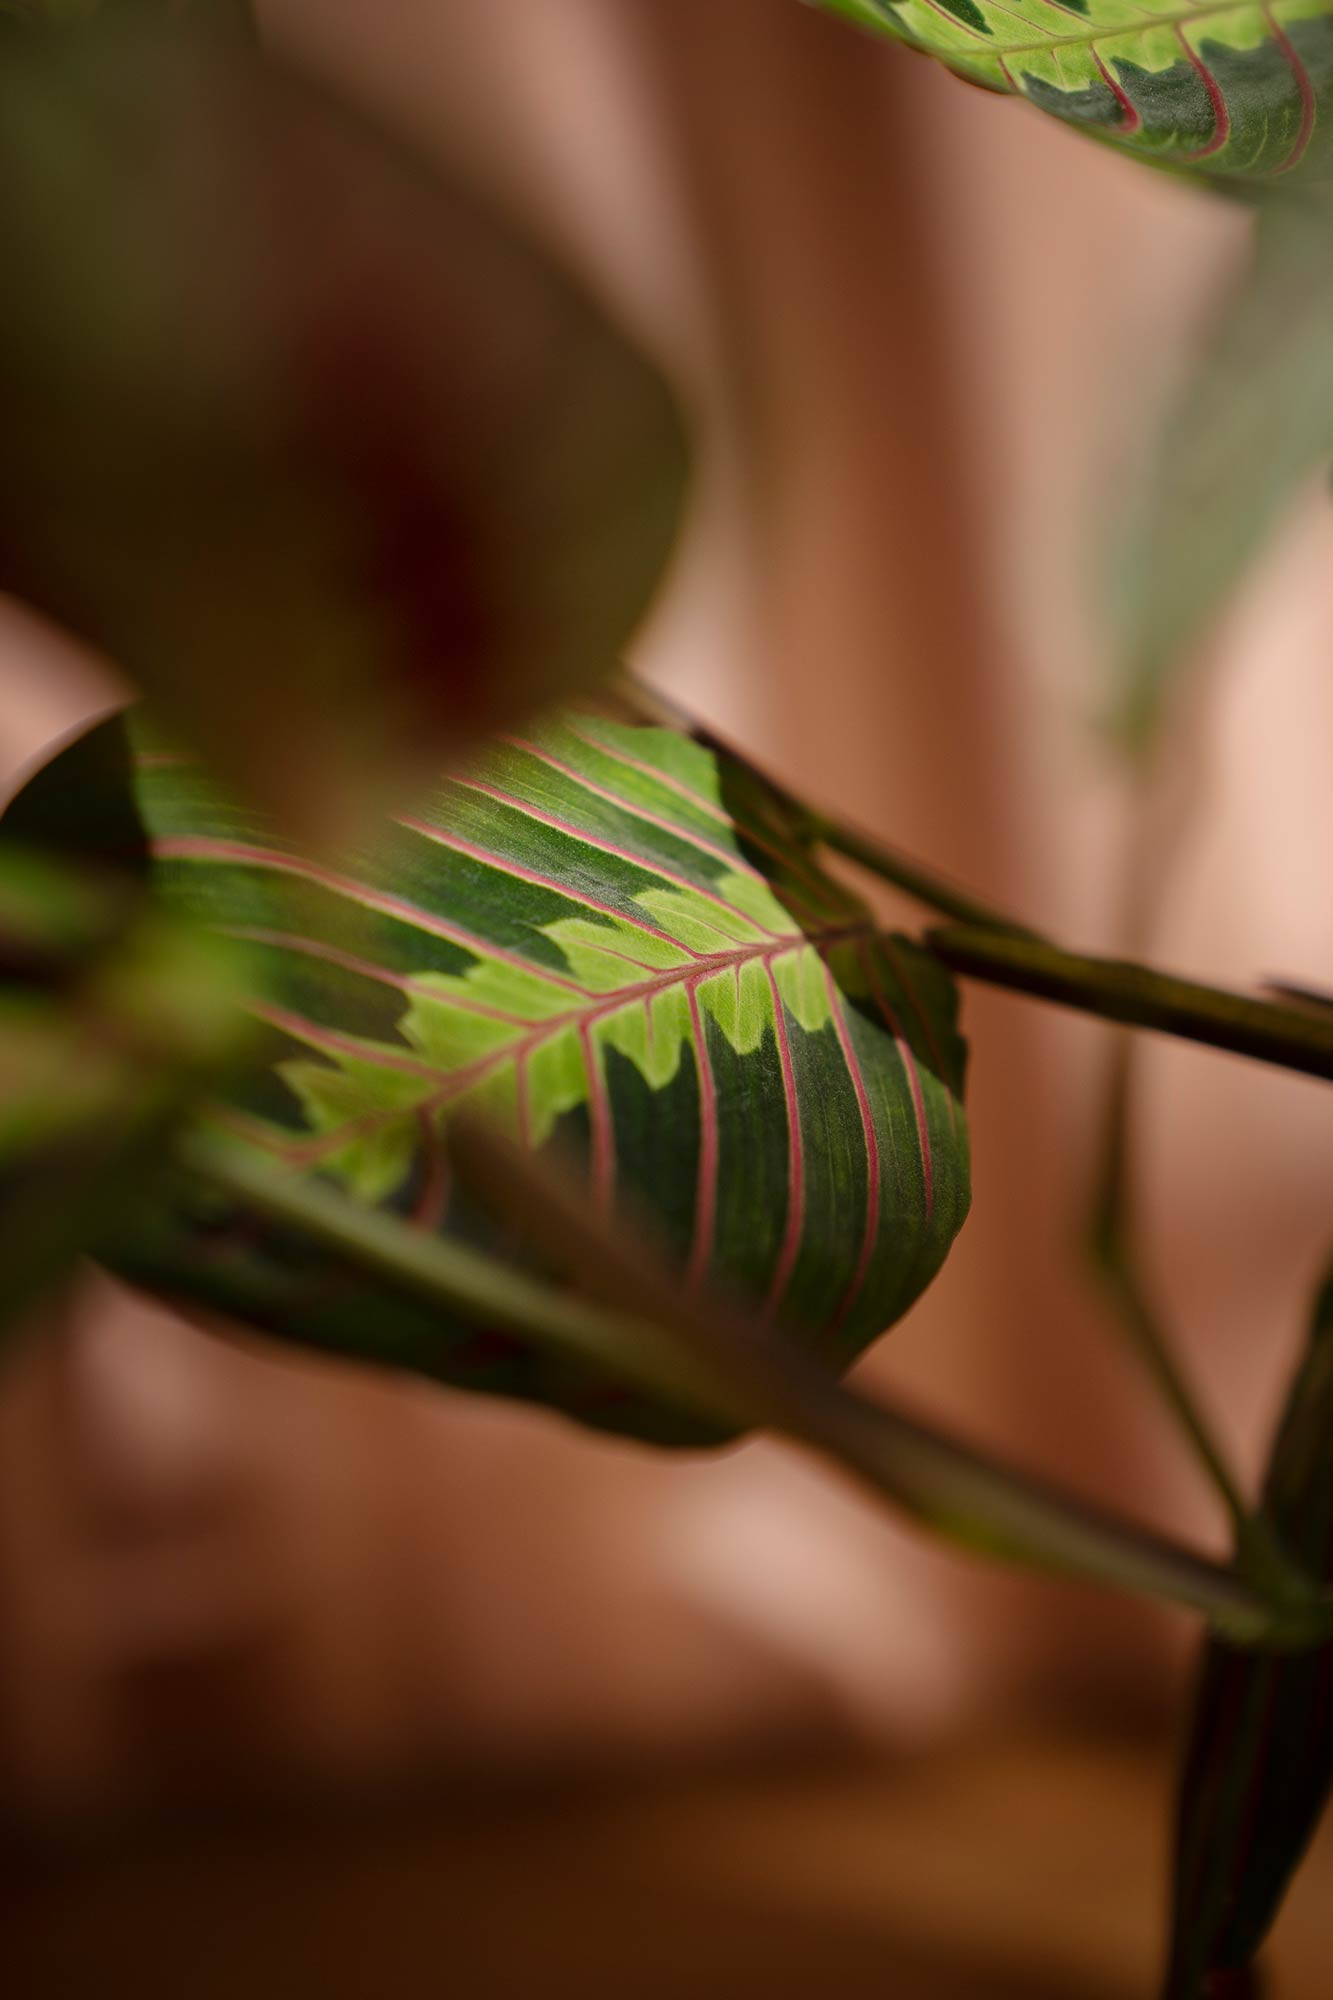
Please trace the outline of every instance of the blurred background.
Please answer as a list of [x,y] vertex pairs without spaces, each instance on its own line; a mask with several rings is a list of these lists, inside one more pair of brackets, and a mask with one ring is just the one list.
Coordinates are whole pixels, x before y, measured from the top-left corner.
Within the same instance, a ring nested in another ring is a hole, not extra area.
[[[1133,806],[1096,730],[1107,670],[1098,616],[1098,541],[1162,396],[1244,248],[1244,215],[786,0],[268,0],[267,28],[425,142],[450,130],[581,267],[682,386],[701,441],[692,510],[677,560],[633,663],[802,790],[1082,947],[1115,945],[1115,881]],[[1179,1710],[1191,1635],[1185,1622],[1108,1596],[983,1570],[926,1544],[820,1469],[760,1441],[717,1458],[660,1459],[538,1414],[218,1340],[92,1275],[58,1325],[7,1360],[0,1383],[0,1787],[15,1823],[69,1828],[143,1812],[390,1790],[444,1775],[454,1789],[535,1773],[700,1771],[793,1755],[942,1769],[991,1801],[968,1821],[1003,1846],[1029,1780],[1054,1801],[1025,1852],[1049,1857],[1082,1824],[1090,1858],[1131,1841],[1133,1919],[1105,1920],[1106,1952],[1149,1950],[1165,1841],[1166,1761],[1154,1751],[1140,1793],[1090,1741],[1157,1740]],[[1104,1030],[1019,1001],[968,991],[975,1210],[930,1296],[863,1365],[865,1379],[1050,1475],[1220,1549],[1222,1530],[1087,1281],[1077,1252]],[[1333,846],[1332,517],[1322,494],[1294,522],[1222,634],[1190,749],[1193,816],[1164,891],[1153,950],[1173,967],[1230,984],[1269,974],[1333,986],[1333,908],[1319,884]],[[1220,1428],[1256,1470],[1328,1241],[1333,1134],[1312,1083],[1158,1042],[1145,1051],[1141,1174],[1152,1267]],[[118,693],[109,674],[8,611],[0,625],[0,752],[7,773]],[[950,1846],[947,1811],[917,1800],[914,1822]],[[1039,1991],[927,1981],[922,1992]],[[1110,1819],[1070,1809],[1088,1785]],[[927,1869],[912,1841],[892,1865]]]

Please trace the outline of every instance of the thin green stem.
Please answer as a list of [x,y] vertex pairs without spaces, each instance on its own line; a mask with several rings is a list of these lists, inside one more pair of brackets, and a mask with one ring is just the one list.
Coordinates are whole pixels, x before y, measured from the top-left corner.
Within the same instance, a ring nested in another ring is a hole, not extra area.
[[[1333,1017],[1309,1034],[1310,1009],[1270,1004],[1157,974],[1139,965],[1065,953],[1032,930],[879,841],[824,815],[812,816],[814,836],[960,926],[931,934],[930,944],[953,969],[1136,1026],[1158,1029],[1333,1078]],[[1105,1116],[1106,1147],[1093,1227],[1093,1246],[1100,1274],[1130,1342],[1231,1518],[1239,1560],[1246,1572],[1278,1593],[1302,1590],[1304,1580],[1285,1556],[1265,1517],[1252,1512],[1186,1376],[1140,1272],[1129,1208],[1129,1109],[1133,1056],[1127,1040],[1113,1053]],[[1138,933],[1144,871],[1136,865],[1130,870],[1130,926]]]
[[[1040,934],[890,846],[828,815],[808,814],[812,836],[955,923],[930,934],[930,945],[954,970],[1132,1026],[1155,1029],[1333,1080],[1333,1014],[1236,995],[1157,973],[1136,963],[1071,954],[1047,942]],[[1265,1516],[1253,1512],[1197,1400],[1140,1271],[1130,1210],[1129,1131],[1133,1052],[1128,1039],[1114,1052],[1108,1081],[1103,1169],[1093,1220],[1093,1249],[1104,1284],[1129,1339],[1232,1520],[1239,1564],[1260,1587],[1279,1597],[1305,1595],[1309,1582],[1287,1557]],[[1138,858],[1129,866],[1127,918],[1136,939],[1152,899],[1151,879]],[[1152,826],[1153,842],[1140,853],[1162,852],[1161,828]]]
[[953,923],[928,934],[932,950],[959,973],[1131,1026],[1155,1030],[1333,1081],[1333,1009],[1267,1000],[1164,974],[1133,962],[1064,951],[1015,918],[982,901],[914,859],[829,816],[811,812],[807,822],[813,838],[852,859]]
[[[830,1458],[936,1531],[974,1550],[1143,1590],[1165,1551],[1170,1562],[1182,1551],[1083,1505],[863,1397],[852,1395],[800,1350],[728,1312],[715,1299],[679,1293],[642,1238],[611,1232],[538,1165],[475,1124],[453,1128],[455,1164],[486,1201],[500,1208],[581,1286],[620,1308],[655,1316],[691,1351],[725,1367],[754,1423],[762,1423]],[[1286,1606],[1301,1627],[1307,1627],[1317,1589],[1304,1575],[1277,1559],[1248,1579],[1269,1607]]]
[[1252,1509],[1188,1379],[1142,1273],[1132,1206],[1132,1156],[1134,1049],[1129,1037],[1122,1035],[1112,1053],[1103,1112],[1101,1169],[1092,1209],[1091,1250],[1107,1296],[1130,1343],[1226,1509],[1232,1523],[1239,1569],[1268,1594],[1303,1596],[1309,1581],[1285,1552],[1265,1513]]
[[1264,1581],[1213,1563],[1114,1514],[1097,1510],[888,1407],[838,1390],[836,1406],[810,1411],[776,1428],[838,1464],[939,1535],[977,1554],[1095,1583],[1190,1609],[1204,1616],[1215,1631],[1237,1644],[1285,1649],[1317,1646],[1329,1630],[1329,1612],[1313,1589],[1293,1590],[1284,1575],[1281,1594]]
[[1133,1027],[1154,1030],[1326,1080],[1333,1080],[1333,1014],[1286,1006],[1164,974],[1130,962],[1070,953],[1038,939],[973,926],[932,929],[927,941],[942,961],[961,974]]
[[810,811],[805,822],[813,839],[854,861],[931,910],[962,924],[1018,937],[1037,937],[1037,933],[919,862],[875,838],[831,816]]
[[793,1347],[708,1299],[687,1296],[640,1246],[604,1231],[572,1194],[527,1159],[474,1134],[468,1148],[488,1194],[499,1192],[549,1254],[597,1272],[601,1290],[618,1300],[614,1307],[573,1300],[500,1262],[413,1229],[395,1216],[359,1205],[329,1186],[283,1173],[232,1142],[195,1134],[183,1151],[183,1165],[255,1214],[327,1247],[335,1256],[441,1308],[516,1334],[546,1350],[588,1363],[725,1429],[765,1426],[831,1460],[936,1532],[973,1551],[1135,1592],[1200,1613],[1237,1644],[1288,1647],[1317,1644],[1330,1632],[1330,1613],[1312,1591],[1298,1602],[1268,1594],[1224,1566],[1052,1489],[902,1414],[853,1394]]
[[[926,865],[832,814],[820,812],[765,774],[764,782],[781,792],[788,808],[799,819],[809,840],[844,855],[924,906],[959,923],[1022,936],[1036,935],[1029,927],[981,899]],[[685,708],[627,674],[621,680],[622,691],[636,712],[714,741],[711,731]]]

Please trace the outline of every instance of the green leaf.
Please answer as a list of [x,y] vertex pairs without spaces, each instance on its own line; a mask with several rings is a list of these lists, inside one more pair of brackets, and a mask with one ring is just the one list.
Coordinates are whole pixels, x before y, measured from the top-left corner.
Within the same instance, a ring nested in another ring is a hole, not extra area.
[[[1262,1944],[1293,1872],[1303,1856],[1333,1783],[1333,1645],[1284,1657],[1259,1655],[1215,1639],[1206,1650],[1196,1694],[1191,1739],[1182,1780],[1178,1820],[1171,1970],[1166,2000],[1198,2000],[1209,1974],[1248,1966]],[[1265,1495],[1271,1517],[1288,1548],[1319,1577],[1333,1578],[1333,1272],[1329,1272],[1315,1304],[1308,1351],[1292,1388],[1272,1454]]]
[[1118,733],[1134,752],[1149,749],[1168,711],[1175,681],[1248,564],[1261,552],[1304,482],[1312,480],[1333,449],[1333,205],[1322,198],[1270,204],[1260,215],[1254,259],[1155,444],[1153,469],[1131,520],[1120,587],[1121,671],[1114,719]]
[[[260,977],[251,1010],[271,1034],[269,1060],[239,1081],[223,1121],[259,1155],[486,1248],[505,1247],[494,1226],[451,1193],[441,1128],[455,1111],[483,1111],[533,1151],[557,1147],[600,1215],[646,1216],[672,1265],[692,1286],[720,1285],[843,1364],[904,1311],[938,1269],[969,1203],[962,1056],[949,975],[910,940],[879,936],[863,906],[815,865],[800,811],[719,746],[625,716],[579,712],[499,743],[374,846],[337,867],[312,862],[219,794],[198,765],[161,750],[141,755],[136,792],[164,899],[249,945]],[[416,1300],[325,1283],[318,1255],[231,1229],[225,1212],[158,1216],[151,1228],[112,1247],[119,1268],[155,1288],[198,1298],[280,1333],[418,1369],[467,1386],[535,1396],[612,1427],[660,1437],[696,1434],[625,1392],[423,1311]]]
[[131,1212],[146,1190],[170,1137],[198,1095],[215,1087],[251,1037],[242,1008],[237,949],[173,916],[145,897],[133,878],[75,865],[7,841],[0,846],[0,1332],[19,1320],[64,1273],[75,1257]]
[[1333,169],[1328,113],[1333,67],[1333,11],[1328,0],[1278,0],[1271,6],[1229,0],[1040,0],[813,0],[815,4],[930,53],[967,80],[1026,100],[1125,153],[1154,163],[1243,185],[1260,185],[1281,177],[1327,179]]
[[605,679],[655,583],[673,532],[684,466],[680,424],[665,385],[587,296],[450,169],[424,167],[366,119],[216,22],[170,22],[136,6],[77,30],[11,30],[0,63],[0,424],[6,443],[0,495],[0,583],[106,651],[235,784],[310,843],[327,843],[503,721]]

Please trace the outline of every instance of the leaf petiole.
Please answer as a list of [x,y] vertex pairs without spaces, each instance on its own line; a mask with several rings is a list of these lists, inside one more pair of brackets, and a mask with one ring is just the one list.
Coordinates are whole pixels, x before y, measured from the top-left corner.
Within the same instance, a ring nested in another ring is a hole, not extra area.
[[857,863],[926,907],[963,925],[1012,936],[1035,938],[1040,934],[935,872],[931,868],[857,828],[822,813],[806,811],[805,828],[811,839]]
[[511,1267],[353,1201],[330,1186],[281,1172],[236,1143],[195,1133],[181,1151],[184,1168],[237,1200],[246,1211],[322,1244],[340,1258],[451,1312],[462,1312],[570,1359],[594,1363],[628,1383],[726,1427],[763,1426],[831,1461],[935,1532],[974,1552],[1146,1595],[1204,1615],[1215,1631],[1242,1645],[1298,1648],[1319,1644],[1333,1629],[1333,1610],[1313,1591],[1280,1598],[1207,1558],[1056,1490],[843,1386],[795,1348],[709,1298],[686,1296],[651,1258],[603,1230],[571,1191],[529,1160],[474,1132],[466,1149],[489,1193],[507,1188],[507,1203],[546,1249],[578,1264],[595,1257],[614,1307],[572,1298]]
[[1302,1596],[1309,1580],[1287,1554],[1265,1511],[1252,1509],[1196,1397],[1141,1270],[1133,1223],[1130,1164],[1134,1044],[1123,1035],[1112,1054],[1102,1121],[1103,1161],[1092,1210],[1089,1248],[1108,1299],[1131,1346],[1227,1510],[1233,1528],[1237,1568],[1268,1594]]
[[1303,994],[1291,1004],[1216,988],[1128,961],[1066,951],[1010,915],[996,909],[899,851],[830,817],[812,812],[806,821],[811,838],[862,865],[927,908],[954,921],[927,934],[931,949],[957,973],[1135,1028],[1155,1030],[1327,1080],[1333,1080],[1333,1010],[1311,1005]]
[[1333,1080],[1333,1015],[1215,988],[1129,962],[1067,952],[1034,936],[973,926],[949,926],[927,932],[928,945],[949,968],[967,976],[1135,1028],[1155,1030],[1325,1080]]

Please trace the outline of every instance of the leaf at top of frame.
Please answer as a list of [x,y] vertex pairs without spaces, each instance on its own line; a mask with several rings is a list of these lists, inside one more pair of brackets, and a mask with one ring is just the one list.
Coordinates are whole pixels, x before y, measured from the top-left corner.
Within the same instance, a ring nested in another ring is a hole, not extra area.
[[1327,179],[1333,174],[1333,7],[1328,0],[1187,0],[926,0],[814,0],[814,4],[929,53],[968,81],[1021,98],[1132,157],[1245,189]]
[[[937,1271],[969,1205],[967,1145],[954,988],[942,967],[908,938],[881,936],[862,905],[816,865],[799,808],[716,743],[607,709],[554,716],[494,745],[392,826],[389,836],[338,864],[312,861],[216,788],[198,764],[166,749],[140,749],[135,785],[156,884],[166,902],[246,944],[257,972],[249,1006],[270,1037],[264,1060],[240,1075],[219,1117],[261,1156],[334,1180],[355,1197],[492,1249],[506,1246],[451,1190],[441,1131],[455,1111],[484,1112],[531,1149],[556,1147],[600,1214],[646,1222],[676,1270],[770,1316],[841,1366],[903,1312]],[[584,1376],[474,1326],[445,1323],[409,1299],[331,1275],[328,1260],[201,1202],[157,1217],[104,1247],[123,1274],[284,1335],[469,1387],[549,1401],[592,1423],[664,1441],[699,1441],[697,1433],[611,1382]],[[44,823],[59,815],[60,764],[41,776]]]

